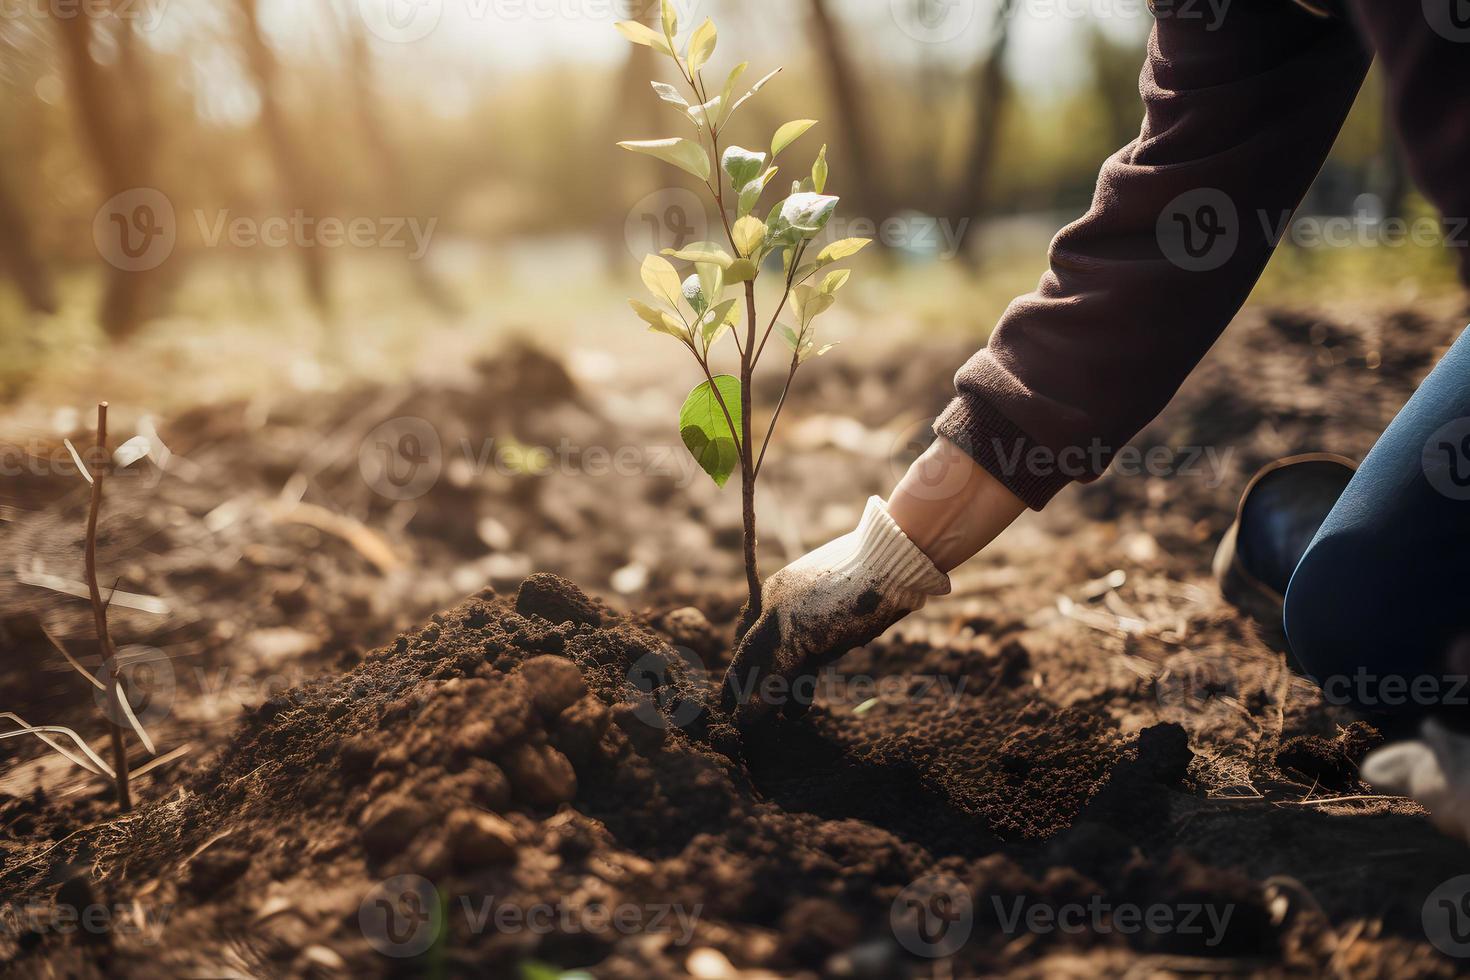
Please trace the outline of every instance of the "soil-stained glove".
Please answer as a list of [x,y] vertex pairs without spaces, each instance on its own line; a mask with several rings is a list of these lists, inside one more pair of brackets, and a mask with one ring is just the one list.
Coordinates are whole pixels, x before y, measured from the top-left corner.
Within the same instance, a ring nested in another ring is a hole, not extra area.
[[1361,769],[1362,777],[1375,787],[1397,794],[1412,797],[1426,808],[1436,826],[1448,835],[1470,841],[1470,736],[1451,731],[1432,719],[1421,725],[1421,739],[1397,742],[1381,747],[1368,755]]
[[762,613],[741,641],[725,680],[723,703],[742,725],[758,720],[782,709],[797,715],[811,705],[817,671],[852,649],[870,642],[903,617],[923,606],[928,598],[949,593],[949,580],[891,518],[882,499],[870,497],[858,529],[813,551],[770,577],[762,589]]

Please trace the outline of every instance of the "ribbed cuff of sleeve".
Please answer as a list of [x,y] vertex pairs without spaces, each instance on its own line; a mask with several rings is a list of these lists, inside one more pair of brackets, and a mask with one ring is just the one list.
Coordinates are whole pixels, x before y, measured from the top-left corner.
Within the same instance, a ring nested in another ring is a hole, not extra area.
[[889,514],[884,501],[874,495],[869,500],[856,533],[857,549],[852,561],[863,568],[887,597],[908,609],[918,609],[928,598],[949,594],[951,587],[950,580],[908,537]]
[[1038,468],[1029,465],[1033,449],[1041,446],[982,397],[971,394],[955,398],[934,424],[934,432],[958,446],[1030,508],[1039,511],[1059,492],[1072,482],[1072,478],[1055,467]]

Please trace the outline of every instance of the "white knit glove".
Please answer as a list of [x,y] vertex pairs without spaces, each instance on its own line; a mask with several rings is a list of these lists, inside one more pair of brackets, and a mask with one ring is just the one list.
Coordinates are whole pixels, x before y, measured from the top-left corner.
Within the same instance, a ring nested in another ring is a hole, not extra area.
[[1451,731],[1431,719],[1421,725],[1421,739],[1396,742],[1377,749],[1368,755],[1361,768],[1363,778],[1376,787],[1392,793],[1411,797],[1423,805],[1438,828],[1448,835],[1470,841],[1470,736]]
[[809,707],[816,672],[854,648],[870,642],[908,614],[922,607],[930,597],[948,594],[951,582],[889,516],[885,503],[877,497],[870,497],[858,529],[813,551],[770,577],[762,588],[762,614],[743,637],[725,679],[724,705],[743,724],[764,718],[778,709],[797,715]]

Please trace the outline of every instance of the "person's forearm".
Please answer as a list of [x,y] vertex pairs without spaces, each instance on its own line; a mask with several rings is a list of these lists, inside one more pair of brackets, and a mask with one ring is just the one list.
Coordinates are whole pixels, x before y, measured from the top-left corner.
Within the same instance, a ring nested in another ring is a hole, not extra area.
[[888,514],[921,551],[943,572],[948,572],[979,552],[1020,516],[1027,506],[957,446],[941,436],[911,466],[888,499]]

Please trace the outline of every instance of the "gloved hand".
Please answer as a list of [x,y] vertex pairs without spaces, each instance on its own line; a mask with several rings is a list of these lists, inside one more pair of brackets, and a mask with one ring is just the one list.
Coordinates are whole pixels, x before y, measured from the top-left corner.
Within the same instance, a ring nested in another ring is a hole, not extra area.
[[741,725],[761,719],[784,707],[789,714],[799,714],[810,706],[816,672],[850,650],[870,642],[903,617],[923,606],[928,598],[949,593],[950,581],[892,519],[883,500],[871,497],[857,529],[813,551],[770,577],[762,588],[762,613],[743,637],[725,679],[723,703]]
[[1440,830],[1453,837],[1470,841],[1470,736],[1449,730],[1431,718],[1421,725],[1421,739],[1395,742],[1375,750],[1367,756],[1361,769],[1362,777],[1377,788],[1415,799],[1429,811],[1431,819]]

